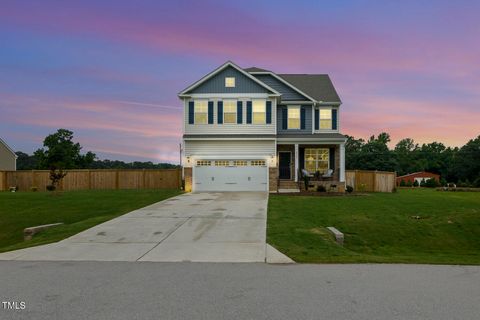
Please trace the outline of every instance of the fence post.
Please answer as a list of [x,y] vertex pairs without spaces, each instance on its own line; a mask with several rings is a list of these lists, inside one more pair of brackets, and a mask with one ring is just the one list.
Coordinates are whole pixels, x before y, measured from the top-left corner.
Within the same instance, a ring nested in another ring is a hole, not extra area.
[[115,171],[116,179],[115,185],[116,189],[119,189],[119,169],[118,169]]
[[88,190],[91,190],[92,189],[91,180],[91,171],[90,168],[87,172],[88,176],[88,181],[87,179],[88,183]]
[[182,169],[180,168],[177,169],[178,179],[178,184],[177,188],[180,189],[182,188]]
[[146,189],[146,171],[147,170],[143,169],[143,189]]
[[377,171],[376,169],[373,173],[373,192],[376,192],[377,186],[376,180],[377,176]]
[[31,171],[32,185],[29,187],[34,187],[36,186],[35,179],[35,174],[34,170]]
[[2,186],[2,190],[7,190],[7,172],[5,171],[2,172],[3,177]]

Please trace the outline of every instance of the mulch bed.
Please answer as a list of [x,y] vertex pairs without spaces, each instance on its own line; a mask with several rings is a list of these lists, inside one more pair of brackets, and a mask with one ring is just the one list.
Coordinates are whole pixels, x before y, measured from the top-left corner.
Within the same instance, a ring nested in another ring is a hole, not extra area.
[[303,191],[299,191],[301,192],[281,193],[272,193],[273,195],[286,196],[307,196],[328,197],[332,197],[361,196],[367,196],[370,194],[364,193],[354,193],[356,192],[351,193],[331,192],[321,192]]

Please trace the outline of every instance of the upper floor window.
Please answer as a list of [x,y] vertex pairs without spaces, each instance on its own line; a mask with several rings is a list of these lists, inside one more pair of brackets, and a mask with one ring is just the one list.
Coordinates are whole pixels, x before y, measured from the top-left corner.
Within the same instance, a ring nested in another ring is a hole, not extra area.
[[266,101],[264,100],[253,100],[252,102],[253,120],[253,124],[265,124],[266,122]]
[[330,109],[320,109],[320,115],[319,113],[320,119],[320,129],[332,129],[332,110]]
[[235,87],[235,77],[225,77],[225,87]]
[[237,112],[236,101],[235,101],[229,100],[231,101],[224,101],[223,103],[224,119],[224,123],[227,124],[232,124],[236,123],[237,119]]
[[194,121],[195,124],[207,124],[208,112],[208,101],[206,100],[195,100],[194,108],[194,112],[195,116]]
[[300,107],[298,106],[289,106],[288,109],[288,123],[287,128],[290,129],[300,129]]

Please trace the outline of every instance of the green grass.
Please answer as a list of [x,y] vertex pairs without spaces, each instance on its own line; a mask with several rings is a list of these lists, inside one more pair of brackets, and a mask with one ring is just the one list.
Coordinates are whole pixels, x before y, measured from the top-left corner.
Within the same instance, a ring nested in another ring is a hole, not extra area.
[[[181,192],[177,190],[90,190],[86,191],[78,191],[66,192],[56,195],[44,192],[0,192],[0,252],[8,251],[26,247],[49,243],[61,240],[91,227],[131,211],[176,195]],[[36,235],[29,241],[23,241],[23,228],[52,223],[62,222],[66,225],[51,228]]]
[[[313,197],[272,195],[269,200],[267,238],[269,243],[298,262],[344,263],[359,262],[394,263],[470,264],[480,264],[480,192],[443,192],[427,189],[417,190],[401,190],[397,193],[374,193],[362,196],[328,197]],[[343,248],[336,244],[333,237],[324,227],[334,226],[345,234],[345,244]],[[413,219],[412,216],[420,216],[422,219]]]

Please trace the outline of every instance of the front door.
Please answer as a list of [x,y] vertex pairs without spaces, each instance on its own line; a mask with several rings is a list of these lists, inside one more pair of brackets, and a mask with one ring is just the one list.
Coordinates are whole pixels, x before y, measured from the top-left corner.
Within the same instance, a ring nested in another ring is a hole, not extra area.
[[279,152],[279,179],[283,179],[287,180],[291,179],[291,152]]

